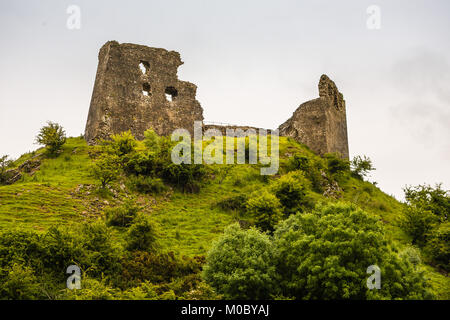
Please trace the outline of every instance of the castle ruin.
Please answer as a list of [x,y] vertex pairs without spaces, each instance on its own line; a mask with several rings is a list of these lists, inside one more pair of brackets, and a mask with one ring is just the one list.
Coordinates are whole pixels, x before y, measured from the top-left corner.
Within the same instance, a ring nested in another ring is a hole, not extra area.
[[[85,132],[85,138],[89,144],[93,144],[114,134],[129,130],[138,139],[143,139],[145,130],[152,128],[160,135],[170,135],[175,129],[182,128],[186,129],[193,135],[193,121],[203,121],[203,110],[196,98],[196,85],[177,79],[177,69],[183,63],[178,52],[127,43],[121,44],[115,41],[109,41],[100,49],[98,67]],[[326,75],[322,75],[319,82],[319,98],[301,104],[290,118],[279,127],[279,135],[290,137],[306,145],[315,152],[321,155],[337,151],[344,159],[349,157],[348,148],[345,101],[334,83]],[[253,127],[243,126],[232,126],[212,124],[204,124],[204,130],[214,128],[224,133],[227,128],[246,130]]]

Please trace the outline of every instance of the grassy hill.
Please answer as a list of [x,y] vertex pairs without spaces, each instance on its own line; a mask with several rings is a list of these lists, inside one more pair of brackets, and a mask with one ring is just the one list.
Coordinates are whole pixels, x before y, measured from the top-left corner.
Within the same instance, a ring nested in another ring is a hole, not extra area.
[[[61,153],[56,157],[47,157],[43,148],[23,155],[13,163],[14,168],[31,159],[39,159],[41,163],[38,169],[28,173],[24,173],[21,179],[13,184],[0,186],[0,230],[25,230],[43,233],[53,226],[76,226],[84,222],[91,222],[105,218],[105,210],[118,206],[127,199],[135,199],[141,209],[158,227],[158,241],[162,251],[171,251],[188,257],[205,256],[213,243],[223,232],[226,227],[235,222],[252,225],[253,219],[240,210],[226,204],[242,195],[247,196],[262,189],[267,188],[282,175],[287,173],[290,160],[294,154],[301,154],[312,162],[323,163],[324,159],[312,153],[307,147],[285,137],[280,137],[280,169],[278,175],[266,177],[260,175],[259,165],[209,165],[207,177],[201,181],[199,192],[189,193],[169,185],[164,192],[149,194],[133,191],[126,179],[122,178],[115,182],[106,190],[101,190],[91,173],[91,168],[98,148],[87,145],[82,137],[68,138]],[[382,221],[386,229],[386,236],[402,248],[410,246],[411,240],[399,226],[399,221],[404,205],[382,191],[373,184],[350,175],[344,179],[337,179],[336,183],[323,187],[331,189],[329,193],[317,192],[312,189],[308,191],[308,197],[312,203],[343,201],[355,204]],[[450,279],[428,264],[421,264],[438,298],[450,299]],[[124,228],[116,228],[112,231],[117,242],[122,243],[125,232]],[[143,148],[140,141],[137,148]]]

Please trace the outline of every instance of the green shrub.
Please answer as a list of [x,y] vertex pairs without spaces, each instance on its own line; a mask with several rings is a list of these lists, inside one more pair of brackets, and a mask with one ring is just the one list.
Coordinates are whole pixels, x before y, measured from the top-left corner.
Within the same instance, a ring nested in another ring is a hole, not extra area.
[[278,280],[275,265],[275,259],[276,253],[269,236],[254,229],[242,230],[235,224],[226,229],[224,235],[217,241],[213,245],[207,256],[207,263],[204,268],[203,275],[205,281],[226,299],[269,299],[277,293],[277,284]]
[[[378,220],[352,205],[338,203],[318,207],[313,213],[297,214],[291,216],[277,226],[274,236],[275,245],[279,252],[278,270],[282,279],[280,283],[283,296],[305,299],[414,299],[431,298],[422,274],[415,271],[411,263],[405,259],[401,259],[385,238],[382,226]],[[369,290],[366,285],[366,281],[369,276],[366,272],[367,268],[372,265],[377,265],[381,270],[381,289]]]
[[128,178],[131,188],[136,191],[141,193],[154,194],[159,194],[167,190],[167,188],[164,184],[162,180],[158,178],[154,178],[147,176],[137,175],[139,176],[131,176]]
[[325,154],[325,158],[327,162],[327,169],[330,175],[337,177],[341,177],[350,172],[350,164],[348,160],[344,159],[343,159],[337,154],[333,153]]
[[303,171],[305,176],[311,183],[312,190],[321,194],[324,192],[323,186],[324,180],[322,176],[321,171],[324,167],[320,161],[316,161],[307,157],[307,156],[296,153],[291,157],[288,162],[287,167],[288,172],[293,171],[299,170]]
[[129,200],[124,202],[121,206],[106,209],[106,216],[107,224],[110,226],[129,227],[138,214],[139,210],[141,209],[137,206],[133,200]]
[[0,275],[6,274],[0,277],[1,284],[0,289],[0,299],[11,300],[33,300],[47,298],[41,289],[38,280],[34,274],[33,270],[29,267],[14,263],[10,269],[1,271]]
[[137,143],[134,137],[131,133],[131,131],[128,131],[117,134],[113,134],[110,141],[103,141],[104,146],[105,145],[108,152],[121,157],[131,153],[135,151],[135,146],[136,148]]
[[59,152],[66,141],[66,136],[62,126],[59,125],[59,124],[48,121],[46,126],[42,127],[39,133],[36,137],[36,143],[46,146],[48,154],[51,155],[55,155]]
[[273,231],[275,226],[283,217],[281,208],[281,204],[277,197],[265,190],[253,193],[247,202],[246,207],[248,213],[253,217],[255,221],[255,225],[263,231]]
[[416,244],[420,246],[424,246],[427,240],[428,233],[431,231],[437,221],[436,217],[435,217],[431,211],[424,209],[420,207],[416,207],[408,206],[404,211],[403,217],[400,223],[400,225],[405,232],[412,238],[412,244]]
[[162,175],[163,179],[168,182],[178,187],[182,190],[186,192],[199,192],[199,183],[203,178],[207,174],[203,165],[191,164],[177,164],[171,163],[163,168]]
[[418,208],[422,208],[424,210],[429,211],[435,215],[442,222],[447,220],[450,213],[450,191],[442,189],[441,184],[437,184],[434,188],[428,185],[424,185],[412,186],[404,188],[406,202],[411,206]]
[[146,215],[140,214],[135,218],[126,235],[127,249],[131,251],[148,251],[156,248],[157,232],[155,226]]
[[306,195],[309,188],[309,182],[304,176],[301,172],[291,172],[285,175],[284,175],[275,182],[273,188],[272,188],[275,195],[279,200],[281,204],[284,208],[286,215],[294,213],[297,211],[304,211],[307,206],[308,202],[306,198]]
[[181,278],[192,274],[196,274],[200,272],[203,259],[199,257],[195,259],[187,257],[181,257],[176,255],[172,252],[164,252],[160,253],[144,251],[132,251],[122,259],[122,286],[126,287],[135,286],[142,282],[148,281],[155,284],[167,283],[179,278]]
[[429,240],[425,248],[425,250],[431,257],[435,265],[440,268],[448,272],[450,271],[450,222],[444,222],[432,230],[429,237]]
[[246,210],[247,195],[243,194],[239,194],[237,195],[231,196],[221,200],[216,203],[217,206],[224,210],[236,210],[242,212]]

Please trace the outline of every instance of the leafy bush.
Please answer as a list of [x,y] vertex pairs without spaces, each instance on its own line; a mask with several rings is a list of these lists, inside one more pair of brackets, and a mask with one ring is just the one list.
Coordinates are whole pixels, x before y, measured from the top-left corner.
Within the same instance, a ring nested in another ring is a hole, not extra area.
[[0,280],[2,285],[0,287],[0,298],[10,300],[27,300],[42,299],[46,297],[44,293],[41,289],[38,280],[34,274],[33,270],[29,267],[14,263],[8,271],[4,270],[0,270]]
[[117,134],[113,134],[110,141],[102,141],[107,147],[108,152],[116,155],[121,157],[130,153],[134,152],[136,147],[137,143],[134,137],[131,133],[131,131],[128,131]]
[[409,206],[405,208],[403,218],[400,224],[402,228],[412,239],[412,244],[416,244],[422,247],[426,243],[428,234],[432,229],[437,221],[436,217],[431,212],[420,207],[415,207]]
[[157,284],[170,282],[177,278],[183,277],[192,274],[196,274],[200,272],[203,259],[199,258],[194,259],[186,257],[181,257],[176,255],[172,252],[166,252],[160,253],[144,251],[134,251],[125,256],[122,261],[122,278],[123,282],[122,286],[127,287],[138,285],[139,283],[147,281]]
[[[293,215],[278,225],[274,235],[276,247],[279,251],[279,272],[282,279],[280,283],[283,296],[294,297],[298,299],[393,299],[397,298],[412,299],[430,298],[423,275],[416,272],[410,262],[405,259],[401,259],[386,240],[381,224],[374,218],[352,205],[339,203],[325,206],[318,206],[314,213],[299,214]],[[366,285],[366,279],[370,276],[365,272],[370,265],[377,265],[381,270],[381,290],[369,290]]]
[[288,172],[292,171],[301,170],[307,179],[311,180],[311,186],[313,191],[317,192],[322,194],[324,190],[323,188],[324,180],[322,176],[321,171],[324,167],[320,161],[316,161],[307,157],[307,156],[296,153],[291,157],[288,162],[287,167]]
[[348,160],[344,159],[343,159],[337,154],[333,153],[325,154],[325,158],[327,162],[327,168],[329,173],[333,176],[339,176],[337,177],[344,175],[350,171],[350,164]]
[[433,262],[440,268],[448,272],[450,271],[450,222],[444,222],[438,226],[430,232],[429,240],[425,248],[426,252],[431,255]]
[[36,137],[36,143],[46,146],[47,152],[51,155],[56,155],[60,151],[62,146],[66,143],[66,136],[62,126],[59,125],[59,124],[48,121],[46,126],[42,127],[39,133]]
[[236,210],[242,212],[246,210],[247,195],[243,194],[239,194],[237,195],[231,196],[221,200],[216,203],[217,206],[224,210]]
[[306,196],[309,184],[309,182],[304,176],[301,172],[291,172],[285,175],[284,175],[276,181],[273,187],[273,191],[276,196],[279,200],[281,204],[284,208],[287,216],[288,215],[297,211],[304,211],[307,201]]
[[121,206],[106,209],[106,214],[107,224],[110,226],[129,227],[138,214],[140,208],[135,203],[132,199],[124,202]]
[[199,187],[198,182],[202,180],[206,173],[205,169],[203,165],[193,164],[177,164],[171,163],[163,168],[162,176],[164,180],[180,188],[184,191],[189,192],[199,192]]
[[204,268],[203,272],[203,276],[206,282],[214,288],[218,293],[223,295],[225,299],[268,299],[277,293],[277,275],[275,265],[275,259],[276,253],[273,245],[269,237],[254,229],[242,230],[235,224],[226,229],[224,235],[217,241],[213,245],[207,256],[207,263]]
[[273,231],[275,226],[283,217],[281,209],[281,204],[277,197],[265,190],[254,193],[248,200],[246,206],[247,212],[254,217],[255,225],[259,228],[264,231]]
[[450,213],[450,191],[441,189],[441,184],[437,184],[434,188],[428,185],[424,185],[412,186],[404,188],[405,196],[406,201],[409,205],[417,208],[421,208],[424,210],[429,211],[439,218],[440,221],[446,221]]
[[129,182],[130,185],[133,190],[143,193],[152,194],[159,194],[167,190],[167,188],[164,184],[162,180],[158,178],[154,178],[147,176],[140,175],[138,176],[131,176],[128,178]]
[[156,246],[156,238],[157,238],[155,225],[151,222],[147,216],[140,214],[135,218],[126,235],[127,249],[131,251],[146,251],[154,249]]

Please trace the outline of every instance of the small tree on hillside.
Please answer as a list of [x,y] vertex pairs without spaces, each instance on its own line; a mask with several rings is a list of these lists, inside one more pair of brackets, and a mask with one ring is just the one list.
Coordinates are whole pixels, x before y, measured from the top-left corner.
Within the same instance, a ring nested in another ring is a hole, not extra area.
[[0,184],[3,184],[7,178],[6,179],[5,172],[6,174],[6,169],[11,166],[12,162],[12,161],[8,159],[8,155],[3,155],[5,156],[0,157]]
[[45,145],[47,148],[47,152],[51,155],[55,155],[59,152],[66,141],[66,135],[63,127],[56,123],[48,121],[46,126],[42,127],[39,133],[36,137],[36,143],[41,145]]
[[370,158],[364,155],[363,157],[359,156],[355,156],[351,161],[350,163],[352,174],[357,178],[362,180],[366,177],[369,172],[375,170],[375,169]]

